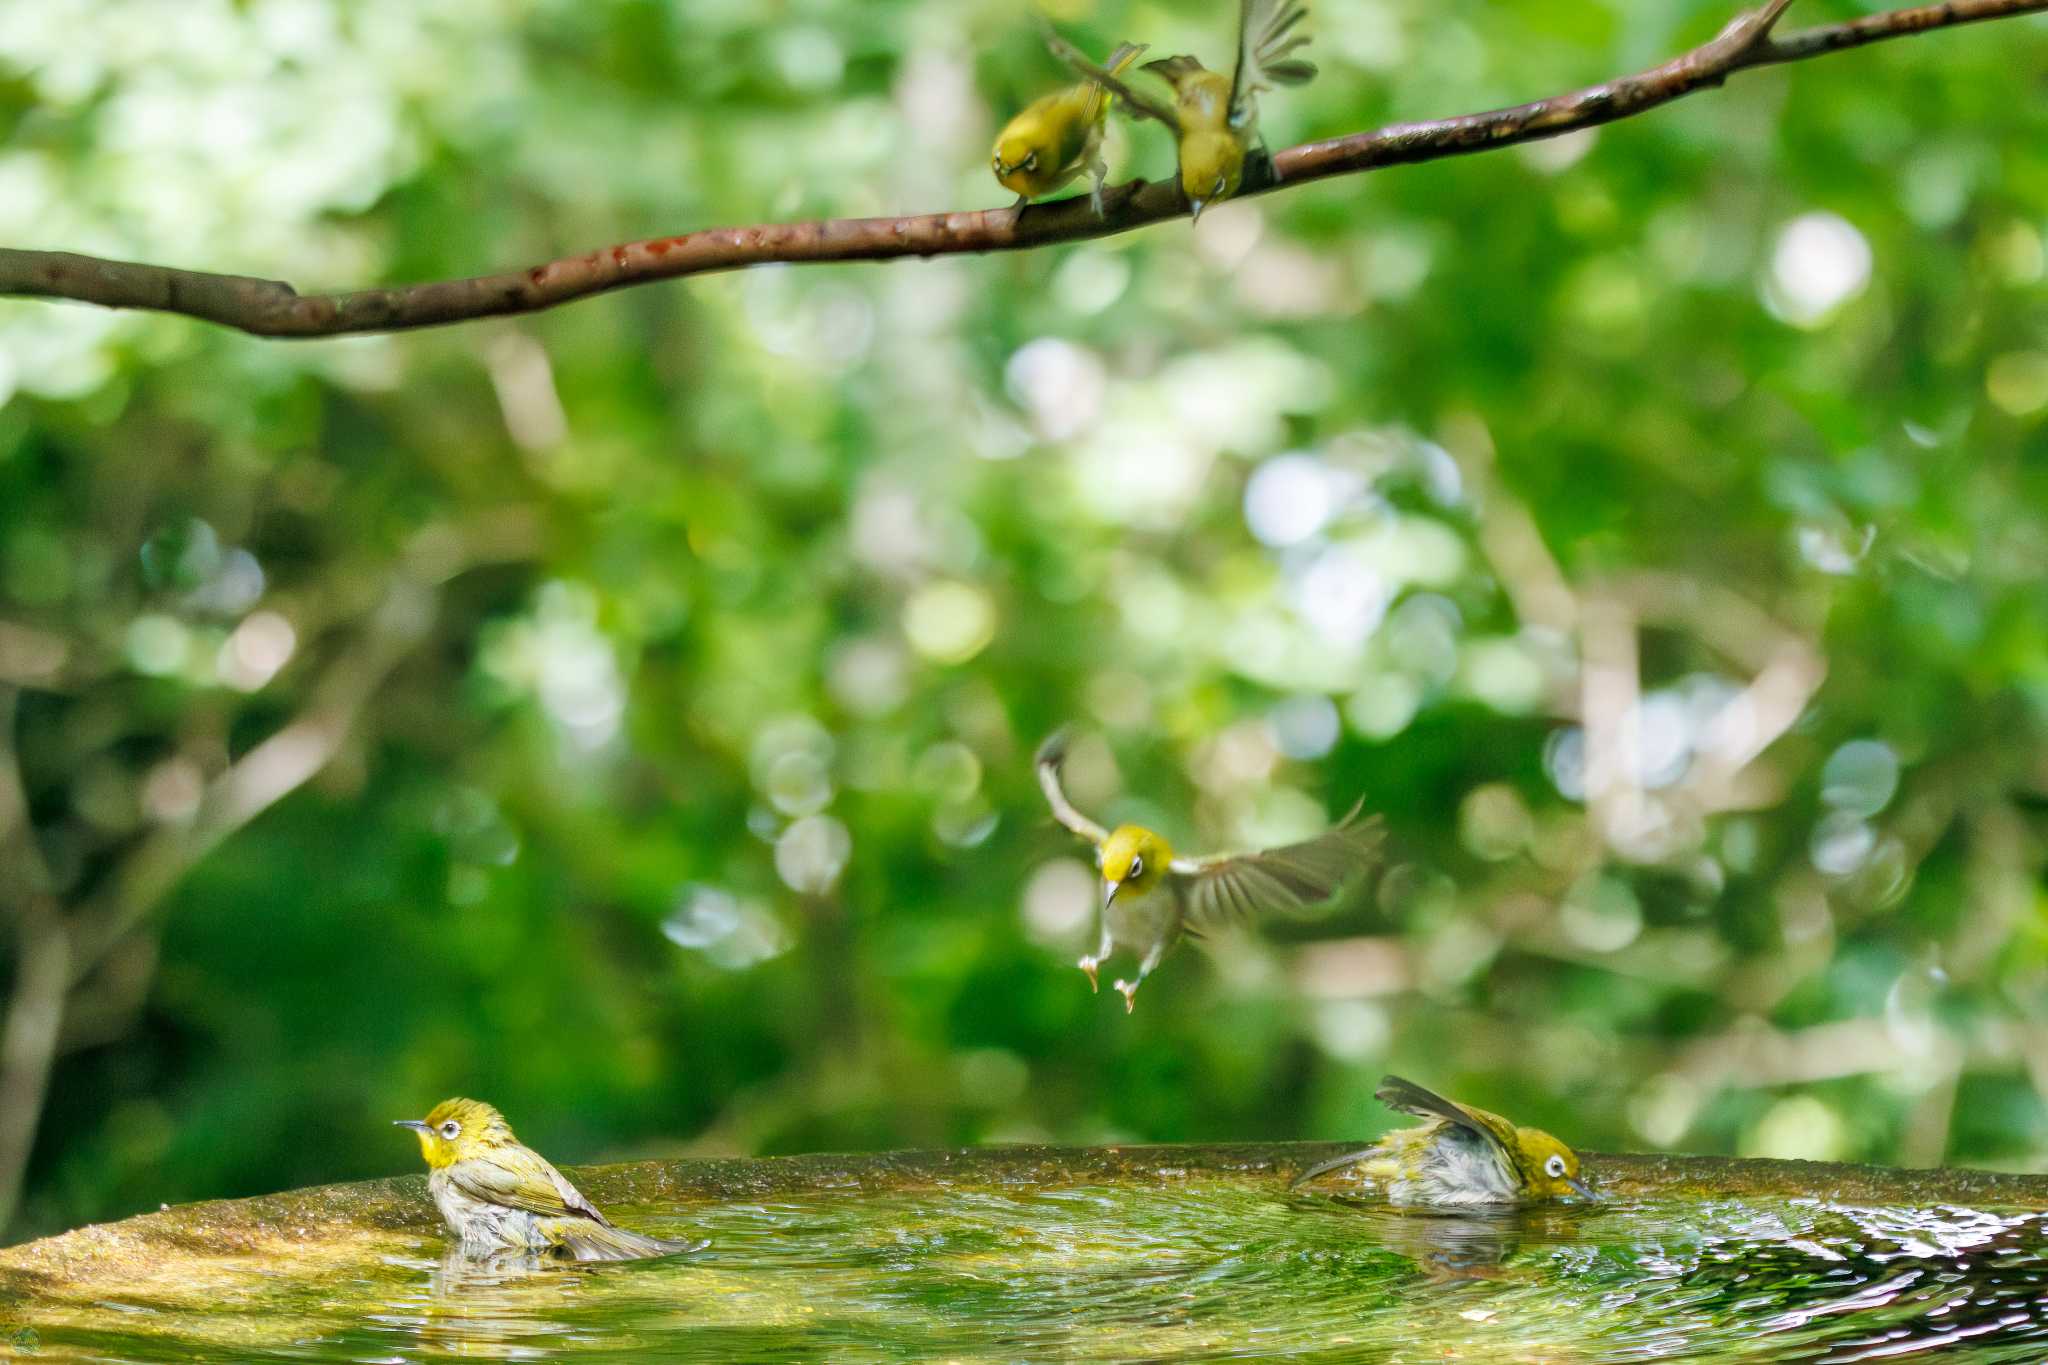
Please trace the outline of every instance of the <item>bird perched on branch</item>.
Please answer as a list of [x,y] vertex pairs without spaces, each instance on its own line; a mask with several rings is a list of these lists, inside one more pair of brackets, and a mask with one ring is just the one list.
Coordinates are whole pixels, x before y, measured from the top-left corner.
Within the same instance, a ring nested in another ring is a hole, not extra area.
[[481,1257],[510,1252],[533,1251],[573,1261],[621,1261],[701,1250],[708,1242],[665,1240],[616,1227],[544,1157],[520,1143],[499,1111],[480,1101],[458,1098],[441,1102],[422,1120],[398,1120],[395,1125],[415,1130],[430,1171],[429,1190],[447,1225],[458,1237],[464,1254]]
[[1279,87],[1305,85],[1317,72],[1313,64],[1294,55],[1310,41],[1298,30],[1308,14],[1307,0],[1241,0],[1238,55],[1231,77],[1205,67],[1197,58],[1183,54],[1147,63],[1143,69],[1165,79],[1175,94],[1171,104],[1131,88],[1118,73],[1098,66],[1047,27],[1047,43],[1064,62],[1118,96],[1132,113],[1164,123],[1177,137],[1181,187],[1197,222],[1206,205],[1235,195],[1243,184],[1247,159],[1259,145],[1256,95]]
[[[1091,203],[1098,217],[1103,213],[1102,188],[1108,171],[1100,150],[1112,94],[1092,78],[1046,95],[1032,102],[1009,121],[995,141],[992,163],[996,180],[1019,195],[1016,207],[1059,190],[1085,170],[1092,176]],[[1113,76],[1120,75],[1145,51],[1143,45],[1124,43],[1114,50],[1105,69]]]
[[1066,798],[1059,776],[1069,737],[1063,729],[1042,743],[1035,760],[1039,781],[1057,821],[1095,846],[1104,888],[1099,945],[1077,963],[1096,989],[1099,965],[1121,944],[1141,954],[1135,979],[1114,982],[1130,1012],[1138,987],[1184,934],[1198,936],[1230,924],[1244,924],[1272,913],[1298,912],[1325,903],[1376,860],[1384,837],[1378,819],[1358,820],[1359,805],[1322,835],[1308,841],[1262,852],[1201,858],[1176,857],[1166,839],[1151,830],[1127,824],[1110,831],[1080,813]]
[[1353,1167],[1380,1187],[1390,1205],[1455,1206],[1544,1202],[1569,1196],[1598,1197],[1582,1178],[1579,1156],[1548,1132],[1516,1125],[1500,1115],[1452,1101],[1408,1080],[1388,1075],[1374,1094],[1390,1107],[1428,1120],[1422,1125],[1390,1132],[1372,1147],[1320,1163],[1299,1174],[1291,1184],[1296,1188],[1342,1168]]

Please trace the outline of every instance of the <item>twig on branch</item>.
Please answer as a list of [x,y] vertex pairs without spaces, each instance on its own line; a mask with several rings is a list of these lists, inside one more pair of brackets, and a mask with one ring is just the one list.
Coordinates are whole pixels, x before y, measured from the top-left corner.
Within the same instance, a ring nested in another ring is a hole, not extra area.
[[[0,293],[182,314],[262,336],[300,338],[394,331],[542,310],[616,288],[767,263],[841,262],[1018,250],[1114,235],[1188,213],[1176,180],[1130,182],[1105,192],[1103,216],[1094,215],[1085,196],[1043,205],[920,215],[719,228],[628,243],[514,272],[466,279],[329,294],[300,294],[285,282],[102,259],[64,252],[0,248]],[[1551,137],[1627,118],[1723,82],[1732,73],[1945,27],[2048,10],[2048,0],[1948,0],[1774,37],[1771,30],[1791,0],[1774,0],[1735,21],[1714,40],[1650,70],[1529,104],[1459,117],[1404,124],[1294,147],[1274,155],[1272,181],[1241,193],[1262,193],[1315,179],[1437,159]]]

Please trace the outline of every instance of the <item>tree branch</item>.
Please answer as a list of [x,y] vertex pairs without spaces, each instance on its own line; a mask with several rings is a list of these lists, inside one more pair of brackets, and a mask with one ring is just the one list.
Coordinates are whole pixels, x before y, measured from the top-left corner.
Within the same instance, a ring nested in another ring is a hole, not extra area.
[[[466,279],[329,294],[301,294],[285,282],[110,260],[63,252],[0,248],[0,296],[40,297],[180,314],[268,337],[305,338],[400,330],[536,311],[632,285],[769,263],[841,262],[1020,250],[1117,234],[1187,214],[1176,180],[1128,182],[1105,193],[1103,216],[1095,217],[1085,196],[1032,207],[713,229],[633,242],[512,272]],[[1274,155],[1271,180],[1242,193],[1262,193],[1315,179],[1449,157],[1547,138],[1633,116],[1709,87],[1746,68],[1788,62],[1938,28],[2048,11],[2048,0],[1948,0],[1773,37],[1771,29],[1791,0],[1773,0],[1737,20],[1712,41],[1650,70],[1529,104],[1452,118],[1403,124],[1290,148]]]

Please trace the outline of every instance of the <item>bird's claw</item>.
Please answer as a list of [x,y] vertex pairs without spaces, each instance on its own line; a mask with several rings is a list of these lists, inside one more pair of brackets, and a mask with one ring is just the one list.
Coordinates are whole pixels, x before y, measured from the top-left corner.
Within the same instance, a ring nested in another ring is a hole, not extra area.
[[1091,957],[1084,957],[1079,959],[1077,965],[1086,975],[1090,983],[1091,993],[1099,993],[1098,970],[1099,960]]
[[1123,997],[1125,1001],[1127,1014],[1134,1012],[1135,1002],[1135,995],[1140,983],[1134,981],[1130,982],[1120,979],[1114,983],[1114,987]]

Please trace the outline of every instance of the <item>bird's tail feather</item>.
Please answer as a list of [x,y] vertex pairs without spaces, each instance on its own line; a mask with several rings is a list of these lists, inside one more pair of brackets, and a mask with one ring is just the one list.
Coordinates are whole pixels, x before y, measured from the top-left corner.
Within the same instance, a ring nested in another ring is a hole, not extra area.
[[709,1245],[707,1241],[690,1239],[676,1240],[660,1238],[586,1220],[579,1220],[578,1225],[557,1227],[553,1240],[556,1251],[569,1259],[586,1262],[631,1260],[679,1254],[700,1250]]

